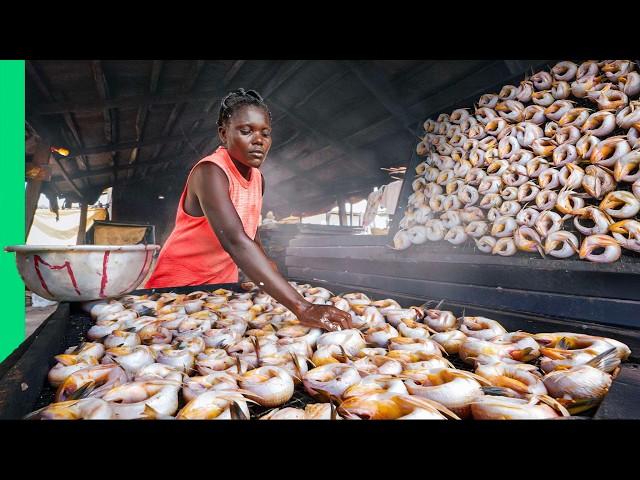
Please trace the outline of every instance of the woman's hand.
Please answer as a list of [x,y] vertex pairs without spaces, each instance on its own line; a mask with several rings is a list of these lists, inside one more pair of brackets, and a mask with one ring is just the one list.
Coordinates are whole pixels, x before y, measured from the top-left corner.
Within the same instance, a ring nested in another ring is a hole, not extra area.
[[302,325],[315,328],[320,328],[325,330],[332,331],[352,328],[351,318],[350,314],[332,306],[307,303],[299,309],[296,315]]

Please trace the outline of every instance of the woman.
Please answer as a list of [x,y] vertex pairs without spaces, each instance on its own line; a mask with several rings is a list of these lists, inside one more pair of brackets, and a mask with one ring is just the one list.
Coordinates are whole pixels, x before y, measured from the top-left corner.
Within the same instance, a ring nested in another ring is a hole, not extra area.
[[316,305],[305,300],[280,274],[264,252],[256,236],[265,183],[259,170],[271,146],[271,114],[259,94],[252,90],[239,89],[225,96],[222,102],[218,120],[218,129],[221,145],[213,154],[200,160],[191,170],[179,202],[175,226],[160,253],[155,270],[146,284],[146,288],[153,288],[238,282],[238,266],[261,288],[294,313],[303,325],[333,330],[351,327],[351,315],[332,306]]

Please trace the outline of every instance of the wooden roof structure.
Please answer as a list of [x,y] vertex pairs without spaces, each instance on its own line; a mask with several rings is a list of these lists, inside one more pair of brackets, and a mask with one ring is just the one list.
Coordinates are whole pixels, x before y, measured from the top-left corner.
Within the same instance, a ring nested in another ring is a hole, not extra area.
[[416,131],[423,121],[467,97],[484,94],[500,80],[545,65],[545,60],[514,61],[492,60],[381,60],[377,61],[321,60],[29,60],[26,64],[26,114],[27,130],[52,144],[70,149],[69,156],[54,155],[51,191],[74,201],[93,202],[106,186],[136,195],[148,189],[160,194],[168,189],[178,197],[189,169],[199,159],[213,151],[218,145],[216,121],[221,97],[239,87],[260,91],[272,111],[274,143],[262,169],[267,183],[265,210],[273,210],[278,216],[325,211],[335,204],[336,197],[364,196],[375,186],[390,181],[386,168],[406,165],[417,142]]

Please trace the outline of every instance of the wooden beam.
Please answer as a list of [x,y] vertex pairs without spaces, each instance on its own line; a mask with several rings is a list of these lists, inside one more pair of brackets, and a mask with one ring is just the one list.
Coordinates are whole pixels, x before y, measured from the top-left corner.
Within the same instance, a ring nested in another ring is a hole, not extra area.
[[287,115],[298,125],[308,130],[334,147],[348,155],[350,159],[359,171],[360,169],[363,173],[368,172],[365,166],[360,164],[359,160],[363,152],[359,152],[351,146],[348,142],[336,139],[332,137],[316,124],[317,125],[312,125],[304,118],[283,105],[278,101],[272,98],[269,102]]
[[338,207],[339,218],[339,222],[340,226],[346,226],[347,222],[346,220],[345,201],[344,196],[340,195],[336,196],[336,200]]
[[[110,97],[108,83],[100,60],[93,60],[91,64],[95,83],[99,96],[103,101],[107,101]],[[115,122],[110,108],[106,108],[103,110],[104,124],[104,133],[107,143],[112,143],[114,139]]]
[[[279,66],[277,70],[263,87],[260,87],[259,92],[268,101],[268,97],[274,93],[281,85],[289,79],[306,64],[306,61],[298,61],[294,62],[285,62]],[[239,67],[232,76],[226,75],[224,85],[226,85],[230,83],[239,69]],[[192,129],[196,127],[202,120],[198,120],[192,125]],[[207,142],[202,148],[201,152],[208,146],[210,142]],[[184,143],[180,148],[179,153],[183,151],[184,147]],[[166,164],[165,169],[168,169],[170,164]],[[213,106],[213,102],[208,107],[210,108]],[[245,62],[241,61],[240,66]]]
[[[508,70],[503,61],[494,61],[477,71],[472,75],[467,75],[462,77],[457,81],[450,84],[445,88],[432,92],[406,109],[414,116],[420,110],[420,118],[416,120],[416,129],[419,122],[439,113],[472,97],[479,96],[495,86],[501,81],[496,79],[496,70],[502,73],[501,77],[504,79],[505,70]],[[535,66],[547,63],[549,60],[541,60],[537,61],[532,61],[529,66]],[[471,106],[472,101],[470,100],[467,106]]]
[[[34,132],[35,131],[43,143],[47,143],[49,145],[59,145],[58,138],[55,137],[47,126],[38,118],[29,119],[29,124]],[[53,159],[59,167],[65,180],[70,184],[72,189],[82,198],[84,198],[84,194],[77,188],[70,176],[60,161],[56,156],[56,154],[52,154]]]
[[[253,85],[258,82],[261,76],[264,76],[264,73],[257,67],[253,74],[250,78],[246,79],[245,84],[249,86]],[[201,155],[203,155],[207,152],[212,148],[213,148],[213,144],[218,142],[218,136],[216,136],[205,142],[204,142],[200,148]],[[231,88],[233,79],[231,79],[227,84],[223,85],[223,88],[227,89]]]
[[259,92],[265,100],[269,98],[280,86],[288,80],[304,66],[308,62],[304,61],[297,61],[293,62],[286,62],[281,65],[276,73],[269,80],[265,86]]
[[[29,75],[42,95],[50,101],[54,101],[59,100],[59,96],[53,93],[42,75],[37,68],[31,61],[27,60],[26,63],[26,68]],[[72,135],[77,147],[82,148],[84,145],[79,133],[79,130],[72,115],[68,112],[63,115],[65,124]],[[90,170],[88,159],[84,156],[79,156],[79,163],[80,169],[86,170]]]
[[[147,146],[156,145],[164,143],[176,143],[184,140],[184,135],[173,135],[175,136],[165,137],[160,136],[138,141],[133,141],[121,142],[110,145],[101,145],[90,147],[86,147],[81,149],[71,150],[69,157],[81,155],[88,155],[101,153],[114,152],[120,150],[126,150],[138,147],[138,148]],[[207,129],[202,131],[196,132],[191,135],[192,138],[200,138],[217,134],[217,126],[216,129]]]
[[[28,237],[32,225],[41,191],[43,181],[30,178],[27,181],[25,204],[25,242]],[[36,147],[36,150],[33,157],[33,163],[36,165],[48,165],[50,156],[50,145],[44,141],[39,141]]]
[[[110,97],[109,86],[100,60],[94,60],[92,63],[92,70],[97,91],[101,99],[106,100]],[[103,110],[104,126],[104,135],[106,143],[110,144],[117,141],[117,111],[108,108]],[[117,152],[111,152],[112,171],[114,178],[114,182],[117,181]]]
[[77,236],[77,240],[76,245],[84,245],[86,237],[86,226],[87,222],[88,206],[86,202],[80,202],[80,214],[79,227]]
[[201,91],[186,94],[148,95],[125,96],[113,98],[106,100],[87,102],[77,102],[73,101],[59,102],[52,102],[35,106],[33,110],[34,114],[43,116],[56,114],[73,113],[97,113],[101,112],[106,108],[131,108],[154,105],[162,105],[180,103],[192,103],[209,102],[215,95],[217,91]]
[[[274,93],[278,88],[301,68],[302,68],[307,61],[297,61],[292,63],[288,62],[285,62],[281,64],[270,78],[264,87],[260,87],[258,90],[265,99]],[[233,79],[239,68],[239,66],[231,76],[227,75],[225,77],[224,85],[228,85]],[[213,138],[206,142],[200,149],[200,153],[203,154],[214,140]],[[208,114],[208,110],[213,107],[214,103],[212,101],[204,112]],[[198,119],[192,126],[192,130],[200,123],[202,119]],[[184,144],[180,146],[179,154],[184,148]],[[165,170],[169,168],[170,164],[166,164]],[[241,61],[240,66],[244,64],[244,61]],[[234,68],[238,62],[232,68]]]
[[70,185],[72,189],[82,200],[85,196],[78,188],[64,167],[59,159],[58,159],[54,153],[52,156],[54,160],[60,169],[62,173],[64,178]]
[[394,89],[382,71],[369,62],[365,62],[345,61],[348,68],[357,76],[360,81],[378,101],[402,126],[406,130],[413,136],[414,130],[411,126],[414,122],[409,114],[402,107],[402,102],[394,94]]
[[519,60],[503,60],[509,71],[512,75],[514,75],[519,73],[523,73],[526,69],[527,68],[524,62],[523,62]]
[[[181,93],[187,93],[191,91],[195,85],[200,74],[206,62],[198,60],[191,64],[189,71],[181,86]],[[184,110],[186,104],[185,102],[175,103],[172,110],[162,131],[162,136],[169,136],[174,127],[177,120]],[[164,148],[165,144],[160,144],[155,149],[151,156],[152,160],[158,157]],[[142,172],[142,176],[146,176],[147,168]],[[133,175],[135,176],[138,170],[134,169]],[[172,162],[169,162],[165,165],[168,165]]]
[[[245,60],[236,60],[224,76],[218,89],[219,95],[207,102],[198,118],[194,120],[187,135],[190,137],[193,132],[201,125],[202,121],[210,115],[213,108],[222,97],[224,93],[223,89],[235,79],[241,68],[246,62]],[[198,155],[202,155],[205,147],[212,140],[203,140],[200,146],[196,148]],[[182,153],[187,143],[183,142],[178,146],[178,154]],[[168,164],[166,169],[170,168]]]
[[[171,154],[160,157],[155,160],[149,160],[140,162],[141,166],[159,165],[169,161],[187,161],[193,158],[193,153],[189,153],[177,157]],[[77,180],[92,176],[108,175],[113,173],[113,167],[104,167],[106,168],[95,169],[90,172],[83,172],[76,174],[72,177],[73,180]],[[118,171],[122,173],[123,172],[134,169],[135,165],[126,164],[124,165],[118,166]],[[53,177],[52,181],[59,181],[64,180],[62,177]]]
[[269,153],[272,154],[276,151],[278,151],[282,149],[300,137],[301,134],[299,130],[296,130],[288,139],[284,141],[279,143],[274,147],[272,147]]
[[[140,106],[136,116],[136,141],[140,141],[143,139],[144,131],[149,110],[147,106]],[[163,64],[163,61],[159,60],[153,60],[149,90],[150,95],[156,93]],[[129,157],[128,164],[132,164],[137,158],[140,149],[136,147],[132,149]]]
[[200,124],[204,118],[210,114],[211,110],[221,98],[223,94],[223,88],[232,82],[239,72],[241,68],[246,62],[245,60],[236,60],[224,76],[218,91],[219,94],[206,103],[203,109],[203,114],[195,120],[190,129],[189,128],[191,134]]

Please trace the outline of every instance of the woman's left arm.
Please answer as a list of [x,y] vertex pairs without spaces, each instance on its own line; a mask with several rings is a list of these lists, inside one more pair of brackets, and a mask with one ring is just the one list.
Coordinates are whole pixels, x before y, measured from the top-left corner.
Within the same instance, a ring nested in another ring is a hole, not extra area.
[[[264,249],[261,242],[260,233],[260,228],[258,228],[256,232],[256,237],[255,235],[254,241],[267,258],[269,261],[273,269],[277,272],[279,272],[276,262],[272,260]],[[261,176],[262,186],[262,194],[264,197],[265,185],[265,181],[264,176]]]

